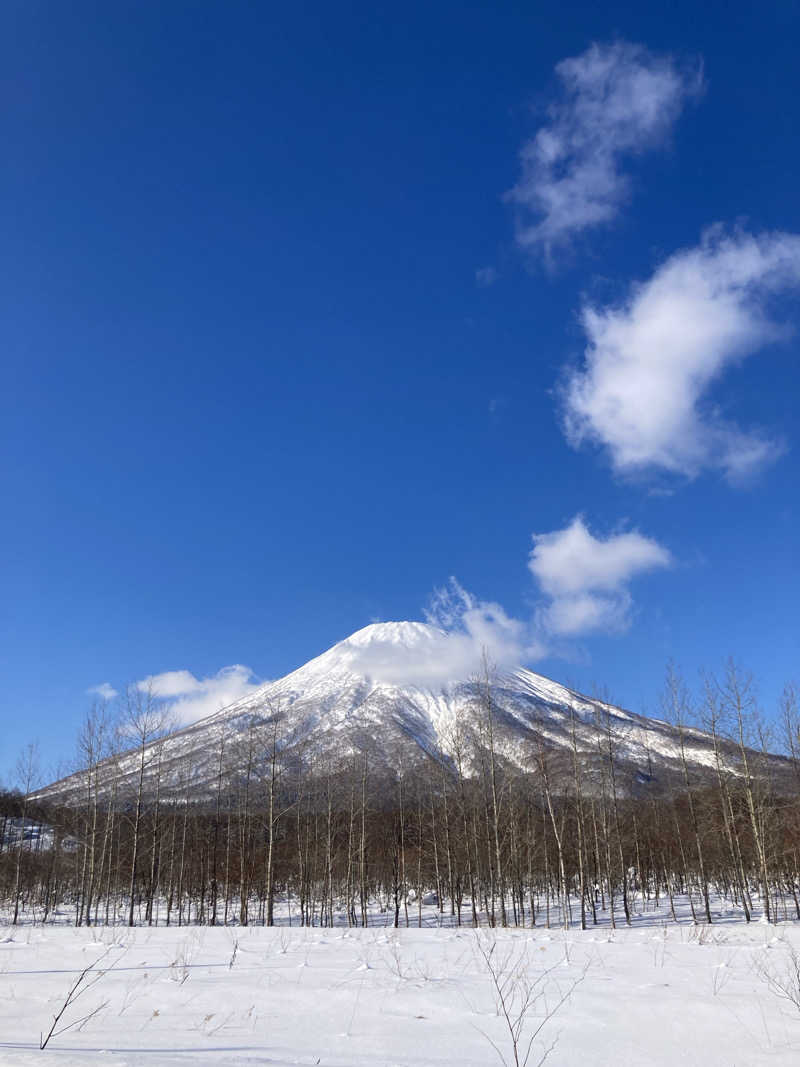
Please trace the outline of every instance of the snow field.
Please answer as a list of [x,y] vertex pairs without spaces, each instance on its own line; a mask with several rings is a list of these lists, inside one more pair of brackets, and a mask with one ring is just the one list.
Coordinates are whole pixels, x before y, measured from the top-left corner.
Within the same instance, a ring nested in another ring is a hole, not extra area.
[[[138,1065],[241,1064],[410,1067],[456,1064],[472,1067],[514,1062],[514,1051],[497,993],[502,989],[511,1014],[531,995],[520,1040],[520,1063],[536,1027],[545,1022],[532,1046],[529,1065],[539,1063],[549,1048],[548,1067],[593,1064],[719,1067],[796,1064],[800,1061],[800,1010],[776,994],[763,975],[786,976],[800,947],[800,926],[732,923],[721,927],[657,926],[579,931],[370,928],[132,928],[5,927],[0,930],[0,1065],[14,1067],[50,1060],[65,1067],[99,1064]],[[62,1027],[91,1014],[85,1023],[53,1036],[44,1052],[38,1046],[80,972],[96,961],[104,974],[74,1001],[59,1023]],[[567,997],[552,1019],[546,1016]]]

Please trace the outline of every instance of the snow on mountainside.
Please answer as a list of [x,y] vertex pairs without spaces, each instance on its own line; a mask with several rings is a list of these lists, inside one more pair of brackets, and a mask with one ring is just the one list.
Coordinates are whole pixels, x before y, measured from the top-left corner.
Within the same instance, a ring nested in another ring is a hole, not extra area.
[[[322,750],[335,739],[340,749],[368,743],[389,764],[396,741],[407,739],[432,756],[449,756],[452,726],[475,705],[477,665],[464,678],[465,650],[462,637],[419,622],[385,622],[367,626],[283,678],[266,683],[254,693],[185,728],[173,732],[162,743],[160,765],[163,781],[176,783],[181,769],[191,765],[194,788],[213,781],[222,742],[228,751],[253,723],[279,716],[281,736],[286,744],[304,740]],[[646,718],[580,694],[522,667],[497,673],[491,680],[492,709],[498,728],[498,748],[502,757],[521,767],[531,766],[534,739],[539,738],[556,753],[570,746],[573,717],[578,748],[590,755],[598,751],[598,720],[610,731],[619,757],[640,781],[667,776],[678,770],[680,751],[677,730],[663,721]],[[685,731],[686,757],[699,770],[714,766],[712,739],[699,730]],[[67,797],[79,789],[85,776],[74,775],[46,787],[37,795]],[[108,776],[129,779],[137,772],[138,754],[132,751],[109,766]]]

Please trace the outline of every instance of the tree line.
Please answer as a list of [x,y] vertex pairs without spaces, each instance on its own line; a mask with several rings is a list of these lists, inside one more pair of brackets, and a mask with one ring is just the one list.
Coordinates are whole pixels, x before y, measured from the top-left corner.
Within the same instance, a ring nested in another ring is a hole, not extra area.
[[[442,750],[425,751],[410,737],[377,738],[365,720],[334,738],[296,738],[288,706],[268,702],[234,725],[220,718],[212,749],[176,759],[167,742],[167,720],[151,694],[133,689],[116,717],[106,705],[94,705],[81,727],[71,793],[36,797],[36,752],[30,746],[20,763],[20,789],[0,793],[0,901],[8,921],[179,925],[197,924],[420,925],[427,921],[474,926],[626,924],[644,909],[712,924],[720,900],[749,920],[800,919],[800,725],[795,688],[785,689],[777,722],[768,729],[758,712],[752,680],[730,663],[721,680],[707,679],[696,697],[670,668],[662,701],[676,747],[669,766],[632,764],[605,704],[595,703],[587,744],[586,717],[570,710],[565,744],[554,746],[542,724],[532,723],[510,760],[506,724],[494,697],[492,672],[487,667],[473,683],[473,697],[443,732]],[[687,754],[697,725],[707,733],[707,759],[700,765]]]

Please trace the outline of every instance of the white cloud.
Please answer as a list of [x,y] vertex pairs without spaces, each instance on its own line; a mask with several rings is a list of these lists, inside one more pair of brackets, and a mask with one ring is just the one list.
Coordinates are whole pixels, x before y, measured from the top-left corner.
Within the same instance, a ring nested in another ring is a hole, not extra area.
[[534,547],[530,555],[529,568],[546,599],[537,612],[538,621],[544,633],[570,638],[602,629],[620,632],[629,626],[632,600],[627,586],[638,574],[671,565],[671,554],[655,541],[634,530],[613,535],[604,540],[594,537],[580,516],[576,516],[563,530],[533,535]]
[[493,663],[500,667],[515,666],[539,657],[545,652],[530,624],[511,617],[498,602],[480,600],[463,588],[452,576],[447,586],[436,590],[426,612],[427,621],[444,629],[451,638],[458,638],[463,656],[479,664],[484,648]]
[[495,283],[499,276],[497,269],[493,265],[475,270],[475,276],[476,284],[481,287],[488,287]]
[[164,699],[188,696],[204,691],[206,681],[200,681],[187,670],[169,671],[147,677],[136,684],[141,691],[150,691],[153,696]]
[[405,624],[400,640],[395,631],[397,624],[388,624],[385,638],[370,634],[367,643],[351,642],[349,668],[354,671],[386,684],[438,688],[452,682],[464,682],[481,672],[484,650],[491,665],[500,669],[515,667],[540,657],[544,651],[534,633],[532,624],[513,618],[497,603],[479,600],[461,586],[455,578],[451,578],[446,587],[436,590],[425,613],[427,625]]
[[638,575],[672,565],[669,550],[637,531],[625,531],[604,539],[593,536],[579,515],[564,529],[532,536],[534,545],[528,565],[538,587],[539,598],[529,619],[514,618],[497,602],[479,600],[452,577],[446,587],[436,590],[425,615],[428,626],[407,625],[400,640],[395,631],[397,624],[388,624],[386,637],[370,635],[367,642],[352,642],[350,669],[384,683],[435,688],[474,677],[481,672],[484,650],[491,664],[501,670],[531,664],[547,656],[574,654],[569,642],[597,631],[622,633],[630,625],[633,602],[628,586]]
[[118,691],[112,687],[110,683],[104,682],[100,684],[87,689],[87,693],[91,695],[99,696],[102,700],[109,701],[118,695]]
[[177,722],[181,725],[187,725],[215,712],[249,695],[263,684],[253,677],[253,673],[248,667],[237,664],[223,668],[214,676],[199,679],[187,670],[169,671],[147,677],[135,684],[142,691],[150,691],[154,697],[164,701]]
[[507,198],[520,207],[516,238],[522,247],[540,249],[548,258],[554,249],[585,229],[614,220],[629,193],[630,180],[620,167],[623,159],[663,143],[688,98],[698,93],[702,86],[701,69],[685,70],[670,56],[656,56],[641,45],[620,41],[608,44],[594,43],[581,55],[563,60],[555,68],[560,84],[560,96],[548,109],[549,120],[521,151],[522,176]]
[[588,341],[584,366],[568,377],[564,394],[566,436],[574,447],[588,440],[606,447],[617,472],[631,474],[654,468],[693,477],[706,468],[720,468],[731,483],[742,483],[781,453],[782,445],[759,430],[745,430],[701,404],[710,387],[728,367],[788,333],[770,314],[769,300],[782,292],[800,287],[800,236],[784,233],[727,235],[719,227],[706,232],[700,246],[673,254],[646,283],[634,286],[627,300],[620,306],[601,308],[586,305],[581,318]]

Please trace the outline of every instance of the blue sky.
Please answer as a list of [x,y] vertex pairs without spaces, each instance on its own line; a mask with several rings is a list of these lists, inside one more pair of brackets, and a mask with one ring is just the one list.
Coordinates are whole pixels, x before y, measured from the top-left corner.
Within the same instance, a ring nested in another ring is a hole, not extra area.
[[797,428],[800,264],[798,3],[626,5],[408,5],[94,4],[55,5],[25,1],[3,7],[2,320],[2,657],[5,778],[22,744],[37,736],[47,760],[68,758],[92,689],[164,675],[162,691],[206,710],[262,679],[282,675],[373,619],[418,619],[451,575],[452,624],[489,643],[500,661],[519,654],[540,672],[655,714],[666,661],[674,658],[690,681],[733,654],[755,673],[767,712],[797,670]]

